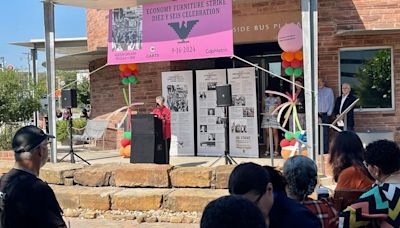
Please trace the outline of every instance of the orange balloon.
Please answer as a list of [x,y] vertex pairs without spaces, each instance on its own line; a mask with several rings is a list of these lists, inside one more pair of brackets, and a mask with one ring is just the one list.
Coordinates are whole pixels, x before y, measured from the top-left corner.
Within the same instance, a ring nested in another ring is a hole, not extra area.
[[119,151],[119,155],[122,156],[123,156],[124,152],[124,147],[120,147]]
[[[283,159],[287,159],[289,158],[292,151],[292,148],[290,147],[286,147],[288,148],[282,148],[281,153],[281,155]],[[303,150],[301,153],[301,155],[306,156],[308,156],[308,152],[307,150]],[[298,150],[296,150],[294,154],[294,156],[295,156],[299,155]]]
[[294,56],[295,59],[300,61],[303,60],[303,52],[301,51],[297,51]]
[[286,61],[291,62],[294,60],[294,53],[288,52],[286,52],[285,56],[284,56]]
[[132,71],[134,71],[138,69],[138,68],[137,64],[133,63],[132,64],[128,64],[128,68]]
[[120,72],[124,72],[127,68],[128,70],[128,65],[124,64],[120,64],[119,67]]
[[284,60],[285,60],[285,56],[286,52],[282,52],[281,55],[281,59]]
[[58,88],[55,92],[55,97],[61,97],[61,90],[59,89]]
[[124,148],[123,157],[126,158],[130,157],[131,151],[131,145],[129,145]]

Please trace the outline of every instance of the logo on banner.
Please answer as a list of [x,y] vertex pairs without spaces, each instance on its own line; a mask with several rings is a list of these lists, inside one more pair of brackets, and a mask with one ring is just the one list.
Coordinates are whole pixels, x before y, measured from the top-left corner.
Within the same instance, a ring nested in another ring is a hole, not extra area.
[[187,23],[184,21],[183,20],[181,24],[178,22],[168,23],[168,24],[176,33],[181,40],[177,43],[187,43],[190,41],[185,41],[188,37],[193,28],[199,21],[200,20],[190,20],[192,21],[187,21]]

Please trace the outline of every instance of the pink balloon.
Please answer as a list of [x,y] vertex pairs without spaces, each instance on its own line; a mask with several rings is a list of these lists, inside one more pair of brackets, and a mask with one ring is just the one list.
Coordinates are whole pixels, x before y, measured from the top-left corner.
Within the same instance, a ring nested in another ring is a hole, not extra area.
[[303,42],[302,39],[302,29],[297,25],[293,23],[289,23],[291,24],[287,24],[281,28],[278,34],[278,43],[282,50],[286,52],[294,52],[299,51],[302,47]]

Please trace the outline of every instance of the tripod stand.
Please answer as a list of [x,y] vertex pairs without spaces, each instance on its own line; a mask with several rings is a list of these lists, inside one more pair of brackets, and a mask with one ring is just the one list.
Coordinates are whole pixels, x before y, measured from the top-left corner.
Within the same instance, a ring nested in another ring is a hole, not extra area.
[[64,160],[66,157],[70,155],[71,157],[71,163],[75,163],[75,156],[82,160],[84,162],[88,164],[88,165],[92,165],[89,162],[84,159],[74,152],[73,148],[72,133],[72,123],[73,125],[72,116],[72,109],[73,108],[69,107],[67,109],[69,113],[69,126],[70,144],[70,150],[68,154],[67,154],[59,160],[59,162]]
[[229,165],[236,164],[238,163],[230,156],[229,149],[229,129],[228,131],[229,123],[229,110],[228,106],[224,106],[224,108],[226,115],[226,120],[224,124],[224,128],[225,132],[224,131],[225,137],[225,146],[224,155],[221,156],[216,159],[210,166],[212,166],[216,164],[220,159],[224,158],[225,160],[225,165],[231,164]]

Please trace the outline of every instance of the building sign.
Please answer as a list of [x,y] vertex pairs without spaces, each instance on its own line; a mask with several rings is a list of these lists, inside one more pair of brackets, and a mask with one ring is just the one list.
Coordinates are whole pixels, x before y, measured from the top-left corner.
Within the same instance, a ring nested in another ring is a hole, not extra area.
[[166,103],[171,111],[171,144],[170,153],[172,156],[181,155],[194,155],[194,119],[193,88],[193,75],[192,71],[177,71],[175,72],[162,72],[162,94],[166,99]]
[[293,23],[301,25],[301,11],[293,11],[291,12],[268,13],[267,15],[255,15],[235,16],[233,19],[233,24],[234,40],[235,44],[244,43],[252,43],[273,41],[277,41],[278,31],[279,33],[280,28],[289,23]]
[[109,16],[108,60],[108,64],[116,64],[149,62],[224,57],[233,56],[232,8],[232,0],[182,0],[162,3],[148,4],[142,6],[111,10]]

